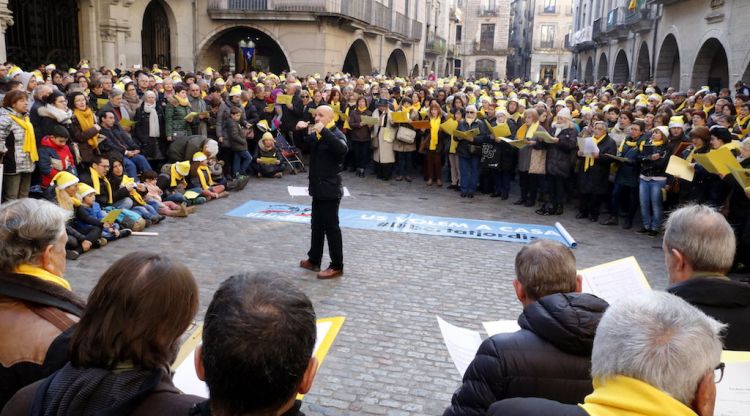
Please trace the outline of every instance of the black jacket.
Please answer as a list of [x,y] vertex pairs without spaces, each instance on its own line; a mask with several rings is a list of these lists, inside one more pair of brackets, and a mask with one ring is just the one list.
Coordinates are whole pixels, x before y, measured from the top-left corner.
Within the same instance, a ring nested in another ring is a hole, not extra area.
[[343,169],[343,163],[348,149],[345,136],[336,126],[331,129],[323,128],[321,132],[321,137],[319,141],[315,133],[308,136],[306,140],[310,143],[309,188],[309,194],[314,198],[324,200],[336,200],[343,197],[342,177],[340,173]]
[[[108,189],[102,178],[99,178],[100,194],[95,197],[96,201],[100,204],[102,208],[111,205],[108,201],[109,200]],[[112,193],[112,199],[113,203],[130,196],[129,191],[125,188],[116,188],[111,185]],[[79,172],[79,177],[80,181],[94,187],[92,178],[90,172],[87,170],[83,170]]]
[[[541,142],[543,148],[547,149],[546,160],[546,173],[549,175],[567,178],[570,174],[572,170],[572,164],[571,155],[576,151],[577,145],[577,132],[575,127],[569,127],[561,130],[557,136],[560,142],[552,143]],[[553,134],[556,132],[552,129],[549,133]]]
[[586,171],[584,165],[585,161],[585,157],[579,157],[580,162],[579,171],[579,191],[584,194],[603,195],[607,195],[609,188],[609,182],[610,166],[613,160],[604,154],[617,154],[617,147],[615,141],[607,135],[599,144],[599,158],[595,159],[593,165]]
[[669,287],[667,291],[683,299],[715,319],[729,326],[724,339],[724,349],[731,350],[750,351],[750,304],[750,284],[713,277],[694,277]]
[[527,306],[518,320],[521,330],[511,334],[499,334],[485,340],[464,375],[463,384],[454,394],[450,405],[443,416],[464,415],[484,415],[492,403],[506,398],[517,397],[540,397],[570,403],[580,403],[593,389],[590,374],[590,356],[595,332],[601,317],[608,306],[605,301],[591,294],[575,293],[549,295]]
[[588,413],[582,408],[576,405],[560,403],[552,400],[537,398],[511,398],[496,403],[491,406],[487,414],[491,416],[582,416],[588,416]]
[[140,150],[140,148],[130,135],[115,124],[111,129],[102,127],[99,133],[107,138],[99,144],[99,149],[102,154],[107,156],[108,159],[112,159],[123,160],[126,151]]
[[[464,157],[481,157],[481,148],[483,143],[490,140],[491,135],[484,121],[477,118],[470,126],[466,120],[462,120],[457,127],[457,131],[469,131],[473,129],[479,129],[479,135],[475,136],[472,142],[465,140],[458,141],[457,150],[457,155]],[[479,149],[478,153],[472,154],[470,150],[472,146],[477,146]]]

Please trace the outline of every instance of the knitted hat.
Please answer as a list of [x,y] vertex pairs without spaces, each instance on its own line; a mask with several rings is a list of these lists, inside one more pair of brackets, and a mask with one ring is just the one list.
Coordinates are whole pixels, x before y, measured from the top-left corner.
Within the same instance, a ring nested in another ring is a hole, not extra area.
[[262,136],[261,140],[274,140],[273,134],[269,132],[265,132]]
[[232,96],[237,96],[241,95],[242,90],[240,85],[234,85],[235,86],[232,86],[229,94],[230,98]]
[[271,129],[270,128],[267,120],[261,120],[255,125],[262,131],[266,132]]
[[572,118],[571,115],[570,111],[568,108],[564,108],[557,111],[556,115],[558,119],[560,118],[564,118],[569,120]]
[[188,161],[181,161],[183,162],[178,162],[175,164],[175,168],[178,174],[184,177],[188,175],[190,171],[190,162]]
[[59,171],[52,179],[58,189],[65,189],[77,183],[79,183],[79,179],[74,175],[66,171]]
[[669,137],[669,132],[667,127],[665,126],[657,126],[652,129],[652,133],[655,130],[659,130],[662,134],[665,140],[666,139]]
[[59,124],[55,124],[51,129],[50,131],[50,135],[57,137],[62,137],[68,139],[70,138],[70,134],[67,128],[66,128]]
[[670,129],[673,128],[680,128],[685,129],[684,121],[682,117],[683,116],[674,116],[670,118],[669,125],[668,125]]
[[201,162],[207,160],[207,156],[202,152],[196,152],[192,157],[192,161],[197,162]]
[[94,188],[87,184],[82,182],[80,182],[78,186],[77,194],[78,198],[82,200],[85,197],[90,194],[95,192]]

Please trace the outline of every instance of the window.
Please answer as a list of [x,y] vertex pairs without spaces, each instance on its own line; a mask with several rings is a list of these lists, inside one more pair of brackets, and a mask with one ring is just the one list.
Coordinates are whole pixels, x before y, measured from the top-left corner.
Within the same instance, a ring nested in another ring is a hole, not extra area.
[[462,42],[462,27],[461,25],[457,25],[456,28],[456,40],[455,38],[456,43],[458,43]]
[[555,13],[556,11],[556,0],[544,0],[543,7],[543,12],[546,13]]
[[489,59],[478,59],[475,64],[475,72],[474,76],[477,78],[483,77],[487,77],[491,78],[494,77],[495,70],[496,66],[495,60]]
[[541,25],[540,30],[540,48],[545,49],[551,49],[554,47],[555,31],[555,26],[551,25]]
[[492,50],[494,46],[495,24],[482,24],[480,34],[480,50]]

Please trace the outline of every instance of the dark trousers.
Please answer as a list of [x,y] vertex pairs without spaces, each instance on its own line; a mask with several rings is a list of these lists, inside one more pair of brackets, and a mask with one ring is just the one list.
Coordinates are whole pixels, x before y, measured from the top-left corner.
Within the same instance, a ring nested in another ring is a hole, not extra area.
[[560,176],[550,175],[546,175],[545,179],[547,190],[549,197],[549,202],[555,207],[563,207],[565,200],[565,182],[567,178]]
[[600,212],[600,207],[602,203],[606,200],[606,195],[590,194],[580,194],[580,213],[593,218],[597,218]]
[[327,237],[331,262],[329,267],[338,270],[343,269],[343,252],[341,231],[339,225],[339,212],[340,199],[336,200],[321,200],[313,197],[312,205],[311,226],[312,231],[311,236],[311,247],[308,253],[308,258],[313,264],[321,265],[325,238]]
[[102,235],[102,227],[92,227],[87,233],[84,233],[85,237],[83,240],[79,240],[75,237],[69,234],[68,239],[66,243],[66,250],[76,251],[81,255],[84,251],[82,244],[85,241],[89,241],[95,244]]
[[628,220],[632,221],[636,214],[640,206],[638,197],[639,191],[639,187],[632,187],[620,184],[615,184],[613,189],[611,201],[612,209],[611,215],[616,218],[617,218],[624,213]]
[[350,141],[351,146],[349,151],[353,153],[354,161],[354,166],[358,169],[366,169],[369,163],[370,157],[369,151],[370,143],[365,141]]
[[427,151],[425,164],[426,170],[426,175],[429,180],[437,181],[442,180],[441,171],[442,173],[442,165],[441,154],[437,151]]
[[494,178],[494,191],[495,193],[507,196],[510,190],[512,176],[514,172],[497,169],[498,170],[491,170]]

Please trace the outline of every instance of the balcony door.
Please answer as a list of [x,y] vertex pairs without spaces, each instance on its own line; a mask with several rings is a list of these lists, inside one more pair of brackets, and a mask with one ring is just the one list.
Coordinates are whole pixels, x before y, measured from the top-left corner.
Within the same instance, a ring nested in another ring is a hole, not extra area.
[[492,50],[494,46],[495,28],[495,24],[482,24],[480,32],[480,46],[479,44],[481,50]]

